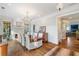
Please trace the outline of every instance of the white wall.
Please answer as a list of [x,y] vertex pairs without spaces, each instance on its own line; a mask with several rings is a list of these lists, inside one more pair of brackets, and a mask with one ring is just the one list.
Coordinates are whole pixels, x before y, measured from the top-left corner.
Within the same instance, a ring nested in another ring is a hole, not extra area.
[[40,26],[46,26],[46,31],[48,34],[48,41],[53,43],[58,44],[58,39],[57,26],[57,21],[55,13],[54,16],[52,15],[47,16],[43,18],[38,19],[33,21],[32,23],[36,25],[36,28],[38,32]]
[[79,19],[76,19],[68,21],[70,22],[70,26],[72,24],[79,24]]

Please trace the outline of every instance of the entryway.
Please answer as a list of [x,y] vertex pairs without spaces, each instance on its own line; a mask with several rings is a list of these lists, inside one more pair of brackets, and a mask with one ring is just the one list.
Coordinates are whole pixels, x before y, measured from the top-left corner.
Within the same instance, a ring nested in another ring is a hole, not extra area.
[[79,52],[79,13],[75,13],[77,14],[73,14],[65,16],[60,17],[58,21],[58,33],[59,41],[60,45],[59,43],[60,47],[62,47],[66,48],[77,51]]

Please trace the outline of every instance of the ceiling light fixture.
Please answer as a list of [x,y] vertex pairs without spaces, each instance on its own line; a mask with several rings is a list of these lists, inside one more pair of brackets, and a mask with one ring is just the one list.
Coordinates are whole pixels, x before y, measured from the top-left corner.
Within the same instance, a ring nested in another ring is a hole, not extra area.
[[57,6],[57,10],[60,11],[63,9],[63,4],[61,3],[60,2]]

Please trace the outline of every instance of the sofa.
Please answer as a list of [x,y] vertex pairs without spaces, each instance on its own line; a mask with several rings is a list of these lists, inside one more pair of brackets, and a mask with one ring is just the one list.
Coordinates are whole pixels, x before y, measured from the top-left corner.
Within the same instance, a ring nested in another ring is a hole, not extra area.
[[[38,38],[38,33],[34,33],[33,35],[29,35],[27,34],[25,35],[26,39],[26,43],[25,47],[29,50],[35,49],[41,47],[42,45],[42,38]],[[40,35],[40,37],[41,37],[41,36]]]

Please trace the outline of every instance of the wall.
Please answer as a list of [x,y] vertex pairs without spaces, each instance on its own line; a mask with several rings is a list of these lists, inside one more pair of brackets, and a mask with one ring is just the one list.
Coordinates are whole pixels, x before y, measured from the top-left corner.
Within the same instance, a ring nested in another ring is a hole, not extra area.
[[32,20],[32,24],[35,24],[36,26],[36,31],[38,31],[41,25],[42,26],[46,26],[46,31],[48,34],[48,41],[53,43],[58,44],[58,39],[57,26],[57,21],[55,13],[54,15],[49,15],[43,18],[37,19],[33,21]]
[[72,24],[79,24],[79,19],[76,19],[68,21],[70,22],[70,26]]

